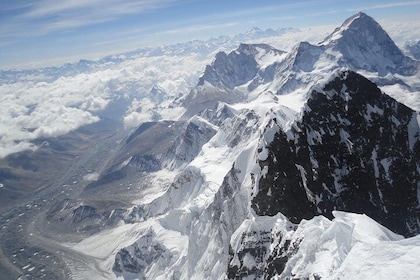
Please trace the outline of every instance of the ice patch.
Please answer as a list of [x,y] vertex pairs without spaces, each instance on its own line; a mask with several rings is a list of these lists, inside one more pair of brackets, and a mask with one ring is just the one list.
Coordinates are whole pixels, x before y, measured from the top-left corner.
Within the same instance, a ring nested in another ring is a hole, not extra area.
[[90,173],[83,176],[83,180],[90,182],[91,181],[97,181],[100,175],[98,174],[100,173],[94,172],[92,173]]
[[312,202],[315,202],[315,197],[311,190],[308,188],[307,183],[306,172],[302,165],[296,164],[295,163],[296,168],[297,168],[301,175],[303,185],[308,199],[309,200]]

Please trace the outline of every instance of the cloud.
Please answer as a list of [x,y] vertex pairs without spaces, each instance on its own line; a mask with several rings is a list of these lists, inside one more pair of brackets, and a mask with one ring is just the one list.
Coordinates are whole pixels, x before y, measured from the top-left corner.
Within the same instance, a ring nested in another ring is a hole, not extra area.
[[199,25],[184,27],[185,28],[173,29],[155,33],[154,35],[175,34],[188,33],[195,32],[199,32],[212,29],[221,29],[239,25],[239,23],[237,22],[227,22],[229,23],[217,24]]
[[64,31],[114,20],[121,17],[132,14],[138,14],[158,10],[171,5],[181,0],[116,0],[92,0],[88,1],[78,0],[65,0],[61,1],[49,0],[43,0],[39,1],[34,1],[25,5],[13,7],[6,4],[0,4],[0,9],[6,9],[11,12],[5,14],[2,20],[0,18],[0,38],[17,37],[33,37],[47,34],[57,31]]
[[378,9],[391,8],[398,7],[413,6],[420,5],[420,1],[407,1],[405,2],[397,2],[385,4],[380,4],[362,7],[355,9],[350,9],[347,11],[355,12],[360,11],[364,11]]
[[229,19],[241,17],[249,18],[250,16],[257,15],[261,15],[266,16],[267,14],[271,14],[275,11],[284,13],[286,11],[290,12],[297,9],[302,8],[306,8],[319,5],[319,4],[324,3],[325,5],[325,0],[321,0],[319,1],[302,1],[291,3],[282,3],[279,0],[279,4],[271,5],[263,5],[260,7],[244,8],[240,8],[235,10],[219,12],[216,14],[212,14],[205,17],[201,17],[201,19],[206,20],[212,20]]
[[86,17],[90,15],[93,18],[101,17],[109,20],[116,16],[120,16],[137,13],[142,13],[163,8],[179,1],[155,0],[92,0],[88,1],[80,0],[65,1],[45,0],[35,2],[26,13],[22,14],[23,18],[34,19],[42,19],[49,16],[53,16],[59,18],[67,18],[79,15]]
[[407,41],[414,40],[420,38],[420,21],[417,19],[412,20],[409,16],[405,18],[399,18],[395,20],[379,20],[380,25],[384,28],[398,46],[402,47]]
[[[0,84],[0,104],[0,157],[4,157],[10,154],[25,150],[33,150],[37,148],[30,141],[42,137],[54,137],[63,135],[82,126],[99,120],[98,114],[105,115],[108,107],[116,103],[123,104],[128,101],[134,100],[128,111],[121,112],[121,118],[126,117],[125,126],[130,127],[137,126],[140,122],[152,119],[159,106],[169,106],[170,101],[181,92],[186,93],[195,85],[205,65],[209,60],[192,53],[188,55],[179,56],[171,54],[152,57],[142,56],[124,60],[120,63],[106,63],[100,66],[94,71],[67,77],[63,76],[54,80],[47,76],[30,74],[22,76],[15,82],[10,81]],[[169,99],[160,104],[153,102],[146,98],[149,91],[156,84],[167,92]],[[159,116],[168,119],[172,119],[182,114],[180,110],[167,109]]]
[[83,125],[95,122],[100,119],[93,112],[104,109],[109,101],[109,88],[107,84],[110,78],[100,73],[94,73],[90,75],[83,74],[72,77],[63,77],[51,82],[42,81],[43,77],[30,77],[34,79],[40,79],[40,81],[33,80],[25,81],[26,76],[16,83],[5,83],[0,86],[0,92],[2,92],[0,112],[0,157],[19,151],[36,148],[31,144],[31,140],[41,137],[54,137],[65,134]]
[[11,154],[16,153],[27,150],[36,150],[36,149],[35,145],[32,144],[27,142],[11,143],[1,141],[0,144],[0,158],[3,158]]

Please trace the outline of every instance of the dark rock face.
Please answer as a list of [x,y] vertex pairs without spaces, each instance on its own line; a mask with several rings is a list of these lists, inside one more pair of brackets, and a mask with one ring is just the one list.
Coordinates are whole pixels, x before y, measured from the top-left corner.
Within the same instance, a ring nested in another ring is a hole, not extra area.
[[260,215],[274,215],[280,212],[290,219],[291,222],[298,223],[302,218],[309,219],[316,213],[314,205],[307,197],[299,170],[296,166],[298,149],[287,140],[287,136],[283,133],[278,133],[268,148],[270,151],[269,157],[264,161],[260,161],[260,165],[262,169],[268,168],[268,173],[262,177],[259,183],[259,191],[253,202],[253,209]]
[[274,215],[281,212],[293,222],[298,222],[302,219],[308,219],[320,213],[332,219],[331,212],[336,209],[351,212],[364,213],[397,233],[410,236],[420,233],[420,226],[417,196],[417,185],[420,178],[418,170],[420,155],[419,128],[415,112],[384,94],[371,81],[351,71],[342,73],[320,90],[313,90],[301,118],[287,134],[280,130],[272,143],[268,145],[269,154],[267,159],[260,162],[260,167],[268,172],[259,180],[259,191],[251,203],[258,215]]
[[[299,246],[299,242],[293,242],[282,235],[282,231],[271,230],[267,231],[258,231],[244,232],[241,238],[241,245],[240,250],[234,253],[230,247],[229,258],[229,263],[227,273],[227,279],[241,279],[245,277],[253,277],[256,279],[268,279],[275,275],[280,275],[283,271],[288,260],[297,250]],[[270,252],[270,247],[275,248],[274,251]]]
[[73,223],[80,223],[88,219],[100,219],[101,217],[100,215],[94,207],[86,205],[82,205],[73,210]]
[[80,202],[68,199],[63,200],[58,202],[47,212],[46,218],[51,225],[53,227],[58,225],[57,231],[64,233],[76,232],[79,234],[92,234],[97,232],[106,225],[106,217],[110,214],[99,210],[93,206],[80,204]]
[[171,252],[165,247],[161,244],[155,241],[154,238],[156,235],[154,231],[150,228],[143,236],[143,237],[130,247],[121,249],[117,254],[115,258],[115,262],[113,267],[113,271],[118,275],[124,272],[128,272],[137,274],[136,277],[138,279],[145,279],[145,271],[147,267],[153,263],[158,262],[169,262],[172,256]]

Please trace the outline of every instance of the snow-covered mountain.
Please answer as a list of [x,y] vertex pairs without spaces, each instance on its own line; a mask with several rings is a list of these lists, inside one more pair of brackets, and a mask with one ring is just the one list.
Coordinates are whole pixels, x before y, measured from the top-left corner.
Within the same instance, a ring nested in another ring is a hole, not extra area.
[[339,52],[339,64],[348,67],[352,67],[356,69],[366,70],[370,72],[376,72],[381,76],[391,73],[397,73],[403,75],[412,75],[418,71],[418,63],[405,56],[388,35],[374,19],[363,13],[359,12],[345,21],[342,26],[338,28],[324,40],[318,44],[333,53],[334,51]]
[[[92,187],[97,191],[103,183],[118,182],[134,172],[144,172],[144,195],[133,207],[116,211],[123,224],[117,227],[104,224],[106,229],[78,243],[66,245],[102,261],[99,265],[113,277],[132,279],[351,279],[363,277],[375,279],[415,278],[418,274],[420,245],[419,238],[420,121],[418,112],[392,98],[378,87],[402,86],[414,93],[418,91],[419,62],[404,56],[381,27],[366,14],[358,13],[345,21],[343,25],[316,46],[302,41],[288,54],[264,44],[242,44],[231,53],[218,53],[212,63],[207,66],[196,87],[179,102],[186,109],[179,121],[144,123],[121,143],[108,170]],[[152,146],[148,140],[153,135],[160,135]],[[120,177],[111,174],[127,169],[135,171],[124,171]],[[109,239],[121,240],[109,246]]]
[[254,78],[259,71],[274,62],[280,60],[285,57],[285,52],[273,48],[264,44],[241,44],[238,49],[233,51],[228,54],[221,52],[217,53],[211,65],[208,65],[199,80],[197,87],[190,92],[187,96],[183,98],[182,103],[186,110],[186,116],[191,116],[198,113],[207,108],[211,109],[219,102],[235,103],[236,102],[246,100],[248,93],[244,89],[249,81]]
[[[58,202],[46,214],[45,230],[49,235],[58,225],[60,246],[70,252],[72,257],[63,256],[74,279],[360,279],[415,279],[420,273],[420,211],[420,119],[418,109],[420,62],[404,55],[375,20],[363,13],[357,13],[318,44],[300,42],[288,53],[262,43],[244,43],[230,52],[218,52],[189,92],[183,94],[167,93],[166,88],[155,83],[147,88],[148,95],[130,96],[129,116],[146,116],[136,129],[116,144],[101,170],[76,199],[67,198]],[[254,29],[243,36],[255,38],[263,31]],[[171,120],[161,116],[173,116],[174,112],[179,114]],[[76,262],[74,255],[79,256],[82,261]]]

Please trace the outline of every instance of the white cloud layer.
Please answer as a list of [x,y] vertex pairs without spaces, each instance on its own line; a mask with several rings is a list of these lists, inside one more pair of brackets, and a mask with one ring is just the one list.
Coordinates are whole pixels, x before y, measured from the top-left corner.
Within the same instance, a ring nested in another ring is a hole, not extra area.
[[[183,111],[166,108],[174,97],[181,93],[186,93],[193,87],[209,59],[200,57],[194,54],[184,56],[166,55],[154,57],[141,57],[125,60],[120,63],[109,62],[99,66],[93,73],[82,73],[74,76],[62,77],[49,82],[47,76],[30,74],[23,76],[16,82],[4,83],[0,85],[0,146],[0,158],[16,152],[37,148],[29,141],[42,137],[55,137],[65,134],[82,126],[99,120],[98,113],[105,114],[108,106],[113,106],[114,102],[132,102],[127,111],[121,112],[121,116],[109,116],[123,119],[127,127],[135,127],[141,122],[153,119],[158,108],[160,112],[159,118],[172,119],[178,117]],[[166,92],[169,98],[160,104],[147,98],[147,94],[155,84]]]

